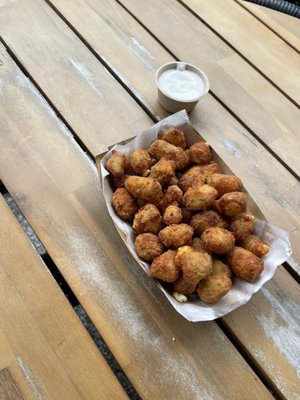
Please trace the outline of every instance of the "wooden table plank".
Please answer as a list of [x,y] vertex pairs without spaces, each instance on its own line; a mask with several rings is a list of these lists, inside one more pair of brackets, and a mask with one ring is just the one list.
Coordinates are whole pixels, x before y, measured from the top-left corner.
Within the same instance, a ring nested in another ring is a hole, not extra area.
[[[212,96],[208,95],[199,105],[191,115],[192,122],[212,146],[218,151],[221,156],[242,179],[248,190],[252,193],[268,220],[289,231],[295,252],[293,266],[300,276],[300,250],[297,245],[300,235],[300,220],[298,216],[300,191],[298,181],[291,176],[249,132],[222,107]],[[156,90],[153,80],[153,71],[147,65],[145,57],[151,58],[153,64],[160,65],[174,60],[121,6],[116,3],[111,3],[113,8],[107,7],[105,3],[89,0],[84,2],[77,0],[70,3],[63,1],[54,3],[98,54],[102,56],[112,70],[117,70],[122,80],[128,83],[128,88],[134,88],[137,96],[146,100],[145,105],[155,109],[159,117],[167,115],[158,104]],[[131,49],[132,37],[143,51],[138,57]],[[261,109],[259,115],[262,121],[267,118]],[[22,48],[15,46],[17,54],[22,54]],[[102,26],[102,35],[98,34],[98,26]],[[288,143],[287,152],[293,145]],[[276,170],[276,179],[273,178]],[[76,110],[79,115],[81,110]]]
[[[299,109],[295,106],[272,85],[202,23],[198,20],[187,10],[175,0],[162,1],[158,8],[155,0],[149,0],[145,4],[136,0],[120,0],[173,54],[180,59],[195,64],[206,72],[210,80],[212,92],[264,142],[279,157],[295,172],[300,176],[300,165],[298,157],[300,150],[300,144],[297,138],[297,127],[299,123]],[[61,2],[55,0],[55,3],[59,9]]]
[[[106,151],[108,146],[130,136],[132,131],[141,129],[144,113],[139,108],[135,106],[135,102],[88,50],[72,32],[43,1],[15,1],[5,0],[0,2],[0,34],[10,46],[14,30],[17,43],[24,50],[24,54],[18,54],[25,66],[34,76],[38,84],[50,99],[54,102],[57,109],[72,125],[77,134],[93,155]],[[118,115],[119,109],[126,110],[122,117],[122,123],[116,123],[121,120]],[[46,27],[50,27],[51,34],[41,34]],[[118,96],[111,96],[113,92],[118,92]],[[116,120],[113,128],[110,120]]]
[[[219,399],[223,398],[238,399],[249,396],[254,399],[272,398],[268,391],[215,323],[193,324],[186,321],[173,310],[157,287],[136,264],[114,228],[106,209],[103,198],[100,194],[96,169],[74,142],[65,128],[53,114],[2,48],[0,52],[5,67],[2,71],[2,93],[6,101],[0,103],[2,117],[0,139],[0,174],[6,186],[22,210],[62,273],[138,391],[143,398],[176,399]],[[145,128],[149,123],[145,117]]]
[[243,0],[235,0],[238,4],[247,10],[261,21],[272,30],[279,35],[285,40],[292,46],[300,52],[300,29],[299,20],[296,18],[269,8],[260,6]]
[[20,389],[26,398],[57,399],[96,399],[127,398],[123,389],[90,337],[56,283],[35,251],[25,233],[0,194],[0,211],[1,215],[0,234],[0,286],[0,329],[5,338],[0,357],[12,379],[11,384],[15,383]]
[[300,80],[299,76],[300,64],[300,59],[299,54],[275,34],[248,12],[232,0],[216,0],[212,2],[208,2],[205,0],[183,0],[184,3],[223,38],[264,74],[291,98],[300,105]]

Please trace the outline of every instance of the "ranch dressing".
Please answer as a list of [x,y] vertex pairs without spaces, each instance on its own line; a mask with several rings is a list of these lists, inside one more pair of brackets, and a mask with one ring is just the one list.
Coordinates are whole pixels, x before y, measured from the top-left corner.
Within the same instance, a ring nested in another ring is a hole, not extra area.
[[202,79],[200,75],[193,71],[186,68],[186,63],[179,62],[176,69],[168,69],[160,74],[158,81],[158,85],[162,92],[166,95],[176,100],[181,101],[194,101],[200,98],[200,96],[204,93],[205,89],[205,83]]

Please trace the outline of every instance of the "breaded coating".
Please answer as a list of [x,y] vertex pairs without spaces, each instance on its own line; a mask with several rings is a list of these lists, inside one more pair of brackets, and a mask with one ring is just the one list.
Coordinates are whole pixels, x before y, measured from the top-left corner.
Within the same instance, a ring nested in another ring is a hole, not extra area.
[[152,156],[159,160],[162,158],[164,158],[175,161],[176,169],[180,169],[184,168],[187,164],[187,156],[182,148],[178,147],[175,146],[163,140],[157,139],[159,140],[154,141],[150,147],[149,151]]
[[143,149],[137,149],[131,154],[130,161],[131,167],[133,170],[137,175],[146,176],[150,173],[151,165],[152,167],[152,162],[151,157],[147,150]]
[[223,228],[216,227],[212,227],[205,230],[201,237],[203,241],[205,248],[209,251],[220,254],[224,254],[227,253],[234,247],[235,241],[234,235],[229,231]]
[[200,280],[205,278],[211,273],[212,269],[212,257],[207,253],[203,253],[196,251],[192,252],[187,252],[182,258],[182,267],[183,277],[185,281],[189,284],[194,285],[198,284]]
[[206,142],[197,142],[190,147],[190,158],[193,163],[203,165],[207,164],[210,162],[212,155],[209,146],[210,145]]
[[105,168],[114,176],[123,176],[125,172],[130,166],[129,162],[126,156],[120,152],[118,151],[113,151],[111,155],[105,164]]
[[197,284],[189,284],[184,280],[183,276],[181,276],[172,284],[173,292],[178,293],[180,293],[186,295],[190,295],[194,292],[195,292]]
[[230,224],[230,229],[233,233],[237,241],[242,241],[253,232],[254,225],[255,221],[255,217],[253,215],[249,214],[244,214]]
[[242,181],[237,177],[233,175],[218,174],[217,172],[217,174],[213,174],[207,177],[207,183],[215,188],[218,192],[219,196],[221,196],[226,193],[235,192],[237,192],[241,190],[243,186]]
[[218,212],[224,214],[229,217],[231,217],[237,215],[246,211],[247,207],[247,196],[245,193],[241,192],[230,192],[232,193],[227,193],[223,195],[220,199],[215,201],[215,206]]
[[234,274],[238,276],[242,279],[252,283],[263,270],[264,268],[263,262],[255,255],[249,251],[243,248],[236,246],[231,250],[227,256],[227,263],[231,269]]
[[219,172],[219,168],[217,164],[215,162],[211,162],[211,163],[204,165],[197,165],[192,167],[185,172],[179,180],[178,186],[182,189],[183,192],[185,192],[192,186],[196,184],[203,184],[207,181],[206,180],[209,175],[214,173]]
[[186,254],[189,253],[197,251],[196,249],[191,246],[187,245],[186,245],[179,247],[177,250],[175,258],[175,262],[176,264],[179,268],[180,270],[182,267],[183,259]]
[[224,275],[216,275],[212,274],[205,279],[201,280],[197,288],[197,292],[199,297],[203,302],[211,304],[215,303],[223,297],[228,293],[232,286],[232,281],[228,276]]
[[202,185],[203,184],[195,184],[186,191],[183,197],[183,203],[186,208],[192,211],[196,211],[204,209],[211,205],[218,195],[218,193],[215,188],[206,184]]
[[175,175],[175,162],[172,160],[170,160],[162,158],[156,164],[152,166],[149,177],[156,180],[162,185],[164,185],[169,182],[171,178]]
[[213,267],[212,272],[211,274],[215,275],[226,276],[230,278],[231,278],[232,274],[232,273],[228,265],[217,259],[214,259],[213,262]]
[[181,205],[182,221],[184,223],[185,223],[189,224],[191,219],[193,215],[192,211],[188,210],[186,207],[182,206]]
[[124,220],[132,220],[134,216],[138,209],[137,205],[134,199],[128,191],[124,188],[119,188],[113,193],[112,200],[112,205],[116,212],[118,216]]
[[179,224],[182,220],[182,215],[181,210],[178,206],[174,205],[169,205],[165,210],[163,216],[163,222],[167,225],[175,224]]
[[193,216],[190,222],[191,225],[194,229],[195,234],[201,235],[207,228],[211,227],[215,227],[228,228],[228,222],[219,214],[216,211],[210,210],[206,211],[204,211],[193,215]]
[[121,176],[113,176],[113,185],[115,189],[124,187],[124,183],[127,178],[130,175],[125,174]]
[[198,251],[201,252],[207,252],[207,249],[205,247],[203,242],[201,238],[197,237],[194,237],[192,241],[192,247]]
[[171,144],[176,146],[177,147],[181,147],[184,151],[186,147],[186,142],[184,133],[176,128],[172,127],[163,133],[162,140],[163,140]]
[[178,177],[175,175],[169,180],[168,185],[171,186],[175,185],[177,186],[179,181]]
[[161,202],[160,205],[163,210],[168,206],[174,204],[174,203],[181,204],[182,202],[183,193],[182,192],[180,188],[176,185],[172,185],[168,187],[164,194]]
[[177,280],[180,272],[174,261],[175,256],[176,252],[172,250],[168,250],[159,256],[154,259],[151,265],[150,274],[151,277],[161,280],[165,282],[173,282]]
[[157,207],[153,204],[146,204],[144,207],[140,208],[134,216],[133,224],[133,228],[134,232],[138,234],[145,233],[149,233],[158,234],[162,227],[162,218],[160,213]]
[[135,244],[136,250],[140,258],[147,261],[153,261],[153,259],[157,257],[163,253],[164,249],[164,247],[160,241],[157,235],[155,235],[151,233],[144,233],[138,235],[135,240]]
[[180,224],[176,224],[170,225],[166,227],[159,232],[159,238],[165,247],[169,248],[173,248],[177,249],[179,247],[192,243],[193,228],[186,224],[182,223]]
[[148,202],[156,204],[160,201],[163,195],[161,186],[159,182],[151,178],[145,177],[133,176],[129,176],[124,183],[125,187],[135,198],[139,198]]
[[263,242],[260,238],[255,235],[248,235],[239,245],[252,253],[258,257],[262,257],[266,255],[269,251],[269,246]]

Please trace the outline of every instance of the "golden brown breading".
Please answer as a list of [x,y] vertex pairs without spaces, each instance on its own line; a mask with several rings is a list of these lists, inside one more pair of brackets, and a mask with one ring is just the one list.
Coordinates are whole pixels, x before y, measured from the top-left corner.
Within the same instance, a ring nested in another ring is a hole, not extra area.
[[233,233],[237,241],[241,241],[243,240],[253,232],[254,225],[255,221],[255,217],[253,215],[249,214],[244,214],[230,224],[230,229]]
[[181,269],[182,268],[182,264],[184,256],[188,253],[197,251],[196,249],[191,246],[187,245],[185,245],[178,248],[176,253],[175,260],[176,265]]
[[268,253],[269,251],[269,246],[263,242],[260,238],[254,235],[248,235],[240,244],[240,246],[251,252],[258,257],[262,257]]
[[232,274],[230,269],[228,265],[217,259],[215,259],[214,258],[213,263],[212,275],[225,276],[231,278]]
[[152,162],[151,157],[147,150],[143,149],[137,149],[136,151],[135,149],[131,155],[130,160],[131,167],[133,170],[137,175],[146,176],[150,173],[151,165],[152,167]]
[[227,263],[231,269],[233,273],[248,282],[253,282],[262,271],[263,271],[264,267],[262,261],[255,255],[249,251],[243,248],[235,246],[229,253],[227,256]]
[[175,185],[177,186],[179,181],[178,177],[175,175],[169,180],[168,185],[171,186]]
[[215,188],[206,184],[202,185],[203,184],[195,184],[186,191],[183,197],[183,203],[187,209],[194,211],[201,210],[206,208],[211,205],[218,195],[218,193]]
[[201,280],[197,288],[197,292],[200,299],[204,302],[211,304],[215,303],[219,300],[226,295],[231,288],[232,287],[232,283],[231,279],[227,276],[223,275],[210,275],[205,279]]
[[124,187],[124,183],[127,178],[130,175],[125,174],[121,176],[115,176],[111,177],[113,178],[113,185],[115,189]]
[[203,241],[205,248],[209,251],[220,254],[224,254],[230,251],[234,247],[235,241],[234,235],[229,231],[223,228],[217,227],[212,227],[205,230],[201,237]]
[[217,212],[212,210],[207,210],[209,211],[205,211],[195,214],[192,218],[190,222],[191,225],[194,229],[195,234],[197,234],[201,235],[207,228],[211,227],[215,227],[228,228],[228,224],[226,220],[219,214]]
[[138,209],[137,205],[134,199],[128,191],[124,188],[119,188],[113,193],[112,200],[112,205],[116,212],[119,217],[125,220],[132,220],[134,216]]
[[178,293],[180,293],[186,295],[190,295],[194,292],[195,292],[197,284],[189,284],[184,280],[183,276],[181,276],[173,283],[172,288],[173,286],[173,292]]
[[219,196],[221,196],[226,193],[233,192],[237,192],[241,190],[243,186],[241,180],[237,177],[233,175],[217,174],[213,174],[207,177],[207,183],[215,188],[218,192]]
[[174,203],[181,204],[182,202],[183,193],[182,192],[180,188],[176,185],[172,185],[168,187],[163,196],[162,200],[160,204],[161,209],[163,210],[168,206]]
[[152,156],[159,160],[162,158],[165,158],[174,161],[176,165],[176,169],[180,169],[184,168],[187,164],[187,156],[182,148],[178,147],[175,146],[163,140],[157,139],[159,140],[154,141],[150,147],[149,151]]
[[169,205],[165,210],[163,216],[163,222],[167,225],[175,224],[179,224],[182,220],[182,216],[181,209],[176,205]]
[[186,142],[184,133],[176,128],[172,127],[163,133],[162,140],[163,140],[171,144],[176,146],[177,147],[181,147],[184,151],[186,147]]
[[245,193],[241,192],[230,192],[232,193],[227,193],[223,195],[220,199],[215,201],[215,206],[218,212],[222,213],[229,217],[231,217],[237,215],[246,211],[247,205],[247,196]]
[[165,247],[172,248],[176,249],[187,244],[191,244],[192,240],[193,232],[193,228],[186,224],[182,223],[180,224],[176,224],[170,225],[166,227],[159,232],[159,238]]
[[177,280],[179,276],[179,270],[174,261],[175,256],[176,252],[172,250],[168,250],[159,256],[154,259],[151,265],[150,274],[151,277],[161,280],[165,282],[173,282]]
[[208,252],[204,245],[204,244],[201,238],[197,237],[194,237],[192,241],[192,247],[198,251],[201,252]]
[[126,156],[125,155],[118,151],[113,151],[111,155],[105,164],[105,168],[114,176],[120,176],[124,175],[126,169],[128,169],[130,165],[128,160]]
[[157,235],[155,235],[151,233],[144,233],[138,235],[135,240],[135,244],[136,250],[140,258],[141,258],[147,261],[153,261],[153,259],[157,257],[163,253],[164,249],[164,247],[160,241]]
[[208,276],[212,270],[212,257],[207,253],[203,253],[196,251],[191,252],[186,252],[182,258],[182,267],[183,277],[185,281],[189,284],[193,285],[197,285],[200,280]]
[[124,183],[125,187],[128,191],[130,193],[136,198],[142,199],[151,203],[157,204],[161,200],[163,195],[161,186],[159,182],[151,178],[145,177],[133,176],[129,176]]
[[197,183],[204,184],[206,181],[207,177],[211,174],[219,172],[219,168],[218,166],[215,162],[211,162],[211,163],[204,165],[197,165],[192,167],[185,172],[179,180],[178,186],[182,189],[183,192],[186,192],[189,188],[195,184],[199,184]]
[[193,163],[203,165],[208,164],[211,159],[212,155],[209,146],[210,145],[206,142],[201,142],[201,141],[194,144],[190,147],[190,158]]
[[144,207],[140,208],[134,216],[133,224],[133,228],[134,232],[138,234],[144,233],[148,233],[158,234],[162,227],[162,218],[160,213],[157,207],[153,204],[146,204]]
[[152,166],[149,177],[156,180],[162,185],[164,185],[169,182],[171,178],[175,175],[175,163],[173,160],[169,160],[162,158],[156,164]]

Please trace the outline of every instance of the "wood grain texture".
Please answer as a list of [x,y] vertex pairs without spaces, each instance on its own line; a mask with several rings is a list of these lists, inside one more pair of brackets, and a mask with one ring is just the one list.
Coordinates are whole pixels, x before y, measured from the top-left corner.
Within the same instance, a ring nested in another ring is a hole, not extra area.
[[158,8],[155,0],[149,0],[145,4],[136,0],[120,0],[124,5],[179,59],[192,63],[204,70],[210,80],[212,92],[238,117],[294,171],[300,176],[300,167],[298,156],[300,149],[297,127],[299,123],[299,109],[295,106],[271,84],[193,15],[175,0],[162,0]]
[[235,0],[239,5],[246,9],[255,16],[267,26],[279,35],[300,52],[300,29],[299,20],[296,18],[280,12],[248,2],[241,0]]
[[300,65],[300,55],[296,52],[281,39],[253,16],[234,1],[230,0],[217,0],[210,2],[203,0],[183,0],[184,3],[231,45],[281,89],[291,98],[300,105],[300,79],[299,75]]
[[[0,211],[1,215],[0,238],[0,327],[3,337],[0,359],[4,360],[15,382],[27,398],[50,399],[96,399],[127,398],[123,389],[83,326],[63,294],[34,249],[22,228],[0,194]],[[0,374],[0,396],[1,400],[1,390],[13,393],[13,386],[8,377]],[[7,399],[17,399],[21,398],[12,396]]]
[[1,400],[24,400],[24,398],[21,394],[17,386],[8,369],[6,368],[1,370],[0,371],[0,396]]
[[[249,192],[252,193],[268,220],[289,231],[295,251],[293,266],[300,275],[300,252],[297,245],[300,235],[300,220],[298,212],[300,208],[300,190],[298,181],[289,174],[283,166],[279,164],[261,144],[209,94],[199,105],[191,115],[191,120],[194,125],[211,145],[216,149],[224,160],[242,179]],[[92,0],[75,0],[71,2],[65,1],[54,1],[55,5],[93,48],[98,53],[106,60],[111,69],[117,70],[123,81],[127,82],[129,89],[134,88],[139,98],[145,99],[145,106],[155,110],[158,116],[163,118],[166,114],[158,104],[156,89],[153,83],[153,71],[147,67],[147,61],[150,57],[152,64],[160,65],[174,60],[121,6],[112,1],[112,7],[107,7],[104,3]],[[139,45],[140,51],[138,58],[132,50],[132,37]],[[260,121],[266,121],[270,114],[266,115],[264,109],[256,112]],[[294,146],[286,140],[286,154]],[[242,66],[235,71],[236,76],[241,75]],[[98,25],[102,27],[102,36],[97,33]],[[240,105],[242,110],[247,114],[247,106]],[[236,103],[240,102],[237,96]],[[276,170],[276,179],[273,175]]]
[[[144,113],[139,107],[135,107],[135,102],[81,42],[44,1],[25,0],[15,1],[5,0],[0,2],[0,34],[12,49],[18,48],[17,56],[33,76],[39,86],[55,105],[57,109],[72,126],[82,141],[94,156],[105,151],[109,146],[127,137],[132,136],[132,132],[136,132],[141,128],[144,117]],[[125,111],[120,119],[119,110]],[[115,121],[114,127],[110,124],[111,119]],[[119,93],[115,97],[113,93]]]
[[[2,48],[0,54],[6,63],[2,78],[4,84],[2,88],[6,101],[1,103],[0,162],[1,177],[62,273],[138,391],[144,399],[219,399],[223,398],[238,399],[249,396],[254,399],[272,398],[268,391],[215,323],[193,324],[185,320],[172,309],[154,283],[139,269],[118,235],[106,210],[103,198],[99,193],[99,186],[96,168],[78,147],[66,129],[53,114],[42,98],[24,77]],[[149,119],[145,118],[145,128]]]

